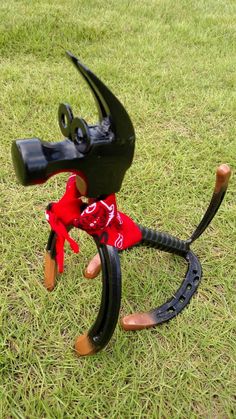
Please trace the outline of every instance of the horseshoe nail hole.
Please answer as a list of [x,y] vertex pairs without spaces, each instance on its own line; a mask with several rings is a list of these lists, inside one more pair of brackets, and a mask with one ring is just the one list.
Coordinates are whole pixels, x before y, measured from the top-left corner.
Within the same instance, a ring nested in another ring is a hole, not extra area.
[[199,272],[195,269],[194,268],[192,272],[194,273],[192,274],[197,274]]
[[183,303],[185,301],[185,297],[182,295],[179,300],[180,303]]
[[174,312],[175,310],[173,306],[170,307],[166,310],[170,313]]
[[199,279],[199,276],[195,276],[194,281],[194,285],[197,285],[199,281],[200,277]]
[[193,285],[189,283],[186,288],[188,289],[186,290],[191,290],[192,286]]

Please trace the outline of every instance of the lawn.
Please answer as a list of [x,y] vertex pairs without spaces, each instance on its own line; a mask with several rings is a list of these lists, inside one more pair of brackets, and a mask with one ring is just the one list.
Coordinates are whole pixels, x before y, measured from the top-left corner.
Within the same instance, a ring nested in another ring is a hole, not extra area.
[[[0,178],[1,255],[0,264],[0,417],[4,419],[79,418],[236,418],[236,233],[235,177],[232,176],[226,199],[213,223],[193,247],[202,262],[204,275],[197,293],[183,313],[170,322],[152,329],[135,332],[124,332],[119,325],[106,349],[92,357],[78,358],[73,351],[75,337],[87,330],[95,318],[99,306],[101,287],[100,280],[85,280],[82,274],[86,262],[94,251],[91,241],[82,233],[79,238],[81,253],[75,256],[67,248],[65,272],[53,293],[47,293],[42,284],[44,251],[49,229],[43,212],[48,202],[59,199],[64,191],[66,175],[58,175],[42,186],[24,188],[17,183],[10,156],[11,142],[17,138],[37,137],[50,141],[62,139],[57,122],[57,109],[60,102],[70,102],[75,113],[90,122],[96,122],[97,115],[93,99],[84,82],[65,57],[64,50],[69,49],[93,70],[123,102],[133,121],[136,132],[136,150],[133,165],[127,173],[118,197],[119,208],[141,224],[166,231],[185,239],[191,234],[208,205],[213,190],[216,166],[227,162],[235,171],[236,141],[235,117],[236,1],[202,0],[145,0],[93,0],[49,1],[38,0],[2,0],[0,4],[1,155]],[[185,264],[178,257],[152,250],[137,249],[122,256],[123,292],[121,315],[153,308],[168,299],[179,285],[185,272]]]

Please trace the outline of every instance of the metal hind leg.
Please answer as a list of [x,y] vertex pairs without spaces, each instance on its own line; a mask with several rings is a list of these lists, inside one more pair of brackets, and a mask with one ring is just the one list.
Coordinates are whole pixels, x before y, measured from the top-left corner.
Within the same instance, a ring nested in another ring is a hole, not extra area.
[[160,306],[147,312],[141,313],[135,313],[124,317],[121,321],[122,327],[126,330],[137,330],[151,327],[162,323],[167,321],[171,319],[177,315],[186,307],[193,295],[196,291],[201,280],[202,272],[201,265],[198,258],[191,250],[183,256],[188,264],[187,272],[183,281],[181,285],[174,295],[167,302]]
[[150,327],[162,323],[171,319],[181,312],[188,303],[198,287],[202,274],[201,264],[198,258],[190,249],[190,245],[203,233],[214,217],[218,210],[224,198],[228,185],[231,172],[230,168],[225,163],[217,168],[216,179],[214,191],[209,205],[201,221],[190,238],[185,241],[172,236],[166,233],[156,231],[140,226],[139,227],[142,233],[142,240],[140,245],[152,247],[169,252],[177,254],[185,258],[188,264],[186,275],[180,287],[171,299],[164,304],[150,311],[143,313],[136,313],[124,317],[121,322],[122,327],[126,330],[135,330]]

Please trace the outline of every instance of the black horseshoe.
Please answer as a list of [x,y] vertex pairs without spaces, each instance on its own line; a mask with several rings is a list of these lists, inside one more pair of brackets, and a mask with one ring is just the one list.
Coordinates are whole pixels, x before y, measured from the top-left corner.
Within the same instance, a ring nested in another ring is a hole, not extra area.
[[[121,300],[121,278],[120,261],[118,251],[115,247],[107,245],[101,244],[94,238],[100,256],[102,267],[102,294],[101,303],[98,315],[94,323],[88,332],[78,337],[75,343],[75,349],[78,355],[91,355],[101,350],[107,345],[111,338],[115,329],[118,320]],[[51,231],[49,237],[46,249],[45,280],[44,284],[47,289],[50,290],[54,289],[56,278],[56,265],[55,258],[56,254],[55,250],[56,236],[55,232]]]
[[147,312],[136,313],[123,317],[121,324],[124,330],[139,330],[155,326],[168,321],[175,317],[187,306],[198,287],[202,276],[202,270],[200,262],[197,256],[192,251],[188,251],[187,253],[180,255],[187,261],[188,265],[186,273],[181,285],[169,300],[160,306]]

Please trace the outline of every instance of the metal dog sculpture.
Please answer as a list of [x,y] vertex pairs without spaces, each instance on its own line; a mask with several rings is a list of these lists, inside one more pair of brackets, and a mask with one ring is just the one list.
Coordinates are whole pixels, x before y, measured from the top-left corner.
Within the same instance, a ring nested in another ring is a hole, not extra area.
[[[57,271],[62,272],[64,259],[64,243],[66,239],[75,253],[79,251],[78,245],[69,235],[70,229],[74,227],[82,229],[92,236],[96,244],[99,254],[93,258],[85,272],[86,277],[95,277],[98,273],[101,265],[103,282],[101,305],[96,321],[87,333],[77,338],[75,345],[76,352],[80,355],[88,355],[98,352],[107,345],[115,329],[119,314],[121,298],[121,274],[119,252],[134,246],[147,246],[179,255],[187,261],[188,267],[185,277],[179,289],[165,304],[146,313],[136,313],[122,318],[121,325],[126,330],[135,330],[150,327],[170,320],[183,310],[197,289],[202,275],[201,265],[198,258],[189,247],[201,235],[212,220],[220,206],[226,192],[230,175],[230,168],[224,164],[217,169],[215,188],[210,204],[199,225],[188,240],[182,240],[165,233],[149,229],[137,224],[126,215],[117,210],[115,194],[120,190],[125,173],[132,163],[135,144],[135,133],[130,117],[120,102],[104,84],[101,80],[71,54],[67,53],[69,58],[86,81],[94,96],[99,114],[99,124],[90,126],[82,119],[74,116],[69,104],[61,104],[58,111],[59,125],[65,139],[58,143],[48,143],[36,138],[17,140],[12,144],[12,156],[16,174],[20,182],[25,186],[44,183],[52,176],[60,172],[71,172],[64,195],[59,202],[49,204],[46,210],[46,216],[51,228],[46,250],[45,263],[45,287],[51,291],[55,285]],[[85,203],[82,197],[88,198]]]

